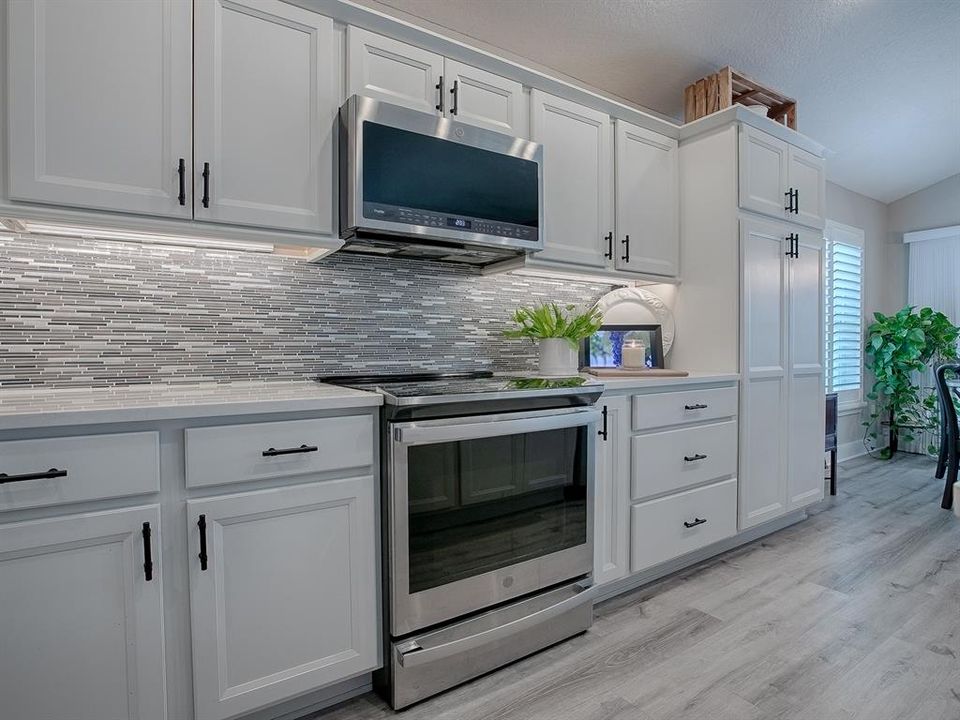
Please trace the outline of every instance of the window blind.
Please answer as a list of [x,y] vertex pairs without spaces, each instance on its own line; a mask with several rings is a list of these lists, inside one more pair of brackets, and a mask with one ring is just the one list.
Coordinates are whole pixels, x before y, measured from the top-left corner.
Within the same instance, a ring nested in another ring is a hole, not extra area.
[[862,284],[863,250],[860,246],[834,241],[827,241],[825,256],[825,363],[827,392],[859,392],[861,388],[863,359],[862,336]]

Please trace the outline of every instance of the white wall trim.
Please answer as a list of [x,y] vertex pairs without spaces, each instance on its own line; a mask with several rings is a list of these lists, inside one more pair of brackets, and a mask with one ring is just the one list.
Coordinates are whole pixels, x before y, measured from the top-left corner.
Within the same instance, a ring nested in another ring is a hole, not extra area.
[[838,445],[838,461],[843,462],[861,456],[866,455],[867,451],[861,438],[857,440],[844,443]]
[[903,240],[906,243],[928,240],[934,240],[960,237],[960,225],[942,227],[904,233]]

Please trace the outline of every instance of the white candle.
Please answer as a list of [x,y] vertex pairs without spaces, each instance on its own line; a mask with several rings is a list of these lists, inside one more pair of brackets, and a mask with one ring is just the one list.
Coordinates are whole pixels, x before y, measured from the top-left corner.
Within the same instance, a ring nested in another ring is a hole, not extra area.
[[646,368],[646,346],[636,341],[631,341],[622,347],[622,367],[634,369],[642,368]]

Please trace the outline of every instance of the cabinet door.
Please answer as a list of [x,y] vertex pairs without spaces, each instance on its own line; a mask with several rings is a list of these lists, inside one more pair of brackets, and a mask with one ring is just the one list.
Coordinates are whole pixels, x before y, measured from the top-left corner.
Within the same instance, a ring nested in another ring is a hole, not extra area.
[[[374,479],[367,476],[188,501],[190,585],[196,720],[212,720],[233,717],[370,670],[377,665],[378,622],[376,609]],[[206,569],[202,567],[200,518],[205,523]]]
[[740,127],[739,146],[739,192],[740,204],[742,208],[778,218],[784,218],[788,202],[786,197],[787,189],[788,147],[786,143],[752,127],[744,125]]
[[824,445],[825,399],[823,356],[823,242],[820,234],[801,232],[797,257],[787,261],[789,277],[789,369],[788,474],[789,508],[793,509],[821,500],[824,492],[823,449]]
[[[190,218],[192,214],[190,178],[191,154],[191,3],[183,0],[155,0],[133,3],[122,0],[81,1],[25,0],[8,3],[9,73],[9,195],[13,199],[97,209]],[[184,162],[184,199],[180,202],[179,160]]]
[[444,75],[448,96],[445,104],[447,116],[453,119],[513,136],[528,136],[528,128],[521,127],[523,116],[522,84],[494,74],[447,58],[444,62]]
[[679,253],[678,142],[674,140],[617,119],[615,150],[616,182],[616,232],[619,243],[615,248],[616,269],[674,277],[678,274]]
[[346,96],[360,95],[408,107],[423,112],[441,114],[446,105],[447,93],[441,91],[441,77],[443,73],[443,60],[441,56],[411,45],[349,25],[347,32]]
[[823,159],[798,148],[789,146],[789,154],[788,191],[792,190],[796,192],[795,204],[797,213],[788,213],[787,217],[796,222],[822,229],[825,224],[825,167]]
[[613,232],[610,184],[611,178],[611,124],[608,115],[534,89],[531,94],[531,138],[543,145],[544,189],[544,249],[536,256],[541,259],[590,267],[603,267],[607,265],[607,233]]
[[597,448],[595,476],[594,533],[594,582],[599,585],[625,577],[629,571],[630,515],[628,426],[629,422],[629,399],[625,396],[610,396],[601,398],[598,404],[605,412],[605,426],[601,420]]
[[742,220],[741,226],[742,269],[741,330],[741,386],[739,508],[741,530],[774,518],[785,512],[787,499],[785,458],[786,454],[785,431],[787,416],[786,270],[784,231],[780,225],[754,220]]
[[[0,694],[3,720],[162,720],[166,713],[158,506],[151,506],[0,526]],[[152,580],[145,577],[144,523],[149,523],[148,541],[152,558]]]
[[333,86],[336,61],[332,20],[276,0],[207,0],[196,4],[195,65],[195,150],[194,185],[197,189],[195,208],[196,219],[331,234],[333,229],[333,142],[337,104]]

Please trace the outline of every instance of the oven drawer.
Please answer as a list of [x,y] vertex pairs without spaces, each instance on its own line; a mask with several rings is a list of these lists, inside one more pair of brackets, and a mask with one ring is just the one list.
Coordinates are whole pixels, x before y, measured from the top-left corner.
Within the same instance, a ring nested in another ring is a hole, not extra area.
[[153,493],[159,491],[159,438],[156,432],[129,433],[8,441],[0,443],[0,472],[8,477],[0,477],[0,510],[20,509]]
[[737,421],[731,420],[725,422],[687,427],[635,436],[631,440],[631,488],[633,501],[639,500],[661,494],[681,490],[692,486],[735,475],[737,470],[738,441]]
[[193,428],[185,430],[186,466],[186,486],[193,488],[354,468],[366,468],[373,463],[374,441],[373,418],[369,415],[348,416],[290,421]]
[[634,395],[632,399],[632,430],[637,431],[733,417],[737,415],[738,405],[738,392],[736,386],[727,387]]
[[633,505],[631,509],[631,571],[637,572],[706,546],[735,534],[737,529],[737,480],[732,478],[712,485]]

